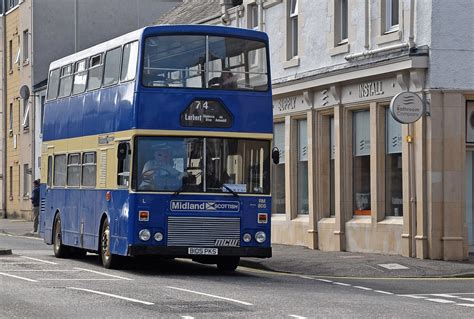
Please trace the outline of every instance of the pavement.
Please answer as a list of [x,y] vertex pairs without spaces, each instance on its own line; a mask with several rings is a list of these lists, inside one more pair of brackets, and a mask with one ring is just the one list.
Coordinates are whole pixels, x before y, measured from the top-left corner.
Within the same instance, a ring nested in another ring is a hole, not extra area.
[[[470,254],[469,260],[458,262],[410,258],[397,255],[391,255],[345,252],[325,252],[304,247],[273,244],[273,257],[265,259],[251,258],[241,258],[240,266],[285,273],[324,277],[381,278],[431,278],[454,277],[474,277],[474,254]],[[39,235],[32,233],[33,225],[31,221],[4,219],[0,219],[0,233],[16,236],[39,237]],[[2,236],[0,236],[0,255],[13,253],[10,249],[2,244]]]

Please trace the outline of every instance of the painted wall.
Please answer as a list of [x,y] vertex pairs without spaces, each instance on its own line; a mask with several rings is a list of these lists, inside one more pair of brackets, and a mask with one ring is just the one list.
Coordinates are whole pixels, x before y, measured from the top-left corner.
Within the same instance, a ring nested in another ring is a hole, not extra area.
[[37,84],[46,78],[50,62],[62,57],[115,37],[151,24],[162,15],[179,4],[182,0],[139,0],[134,1],[124,0],[108,0],[104,1],[88,0],[34,0],[34,39],[35,67],[33,84]]

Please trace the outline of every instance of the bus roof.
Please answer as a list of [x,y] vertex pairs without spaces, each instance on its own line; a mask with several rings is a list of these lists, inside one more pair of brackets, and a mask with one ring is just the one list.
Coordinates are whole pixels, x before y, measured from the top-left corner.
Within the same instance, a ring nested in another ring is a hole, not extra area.
[[104,42],[62,58],[51,63],[49,70],[53,70],[63,66],[106,51],[130,42],[140,39],[142,35],[148,35],[164,33],[165,34],[177,34],[181,33],[186,34],[190,34],[194,33],[199,34],[214,34],[218,36],[236,36],[250,38],[263,41],[268,41],[268,37],[265,33],[257,31],[239,28],[219,26],[203,25],[160,25],[158,26],[152,26],[139,29],[115,38]]

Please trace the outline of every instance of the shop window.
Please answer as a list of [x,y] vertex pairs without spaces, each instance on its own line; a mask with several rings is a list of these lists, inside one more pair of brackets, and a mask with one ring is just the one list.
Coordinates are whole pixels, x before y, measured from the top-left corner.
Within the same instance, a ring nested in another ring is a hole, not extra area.
[[335,216],[335,140],[334,121],[334,117],[330,117],[329,120],[330,133],[329,135],[330,139],[329,148],[330,146],[329,153],[329,184],[330,188],[329,192],[330,196],[329,201],[330,199],[330,216]]
[[353,113],[353,195],[354,215],[371,215],[371,201],[370,178],[370,111],[359,111]]
[[403,216],[403,206],[402,173],[402,130],[400,122],[395,121],[391,114],[389,108],[386,111],[386,152],[385,175],[385,184],[386,194],[385,198],[386,208],[386,216]]
[[309,213],[308,208],[308,156],[307,119],[303,120],[297,120],[298,132],[298,150],[297,173],[297,213],[301,215],[306,215]]
[[273,165],[272,176],[272,209],[272,213],[277,214],[285,214],[285,123],[276,123],[274,126],[274,146],[278,148],[280,152],[280,157],[279,164]]

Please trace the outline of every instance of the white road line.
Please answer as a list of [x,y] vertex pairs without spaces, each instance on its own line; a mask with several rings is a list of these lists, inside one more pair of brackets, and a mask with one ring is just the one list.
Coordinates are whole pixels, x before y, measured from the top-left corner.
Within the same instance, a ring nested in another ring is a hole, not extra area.
[[48,264],[54,265],[58,265],[58,263],[47,261],[35,258],[25,256],[21,256],[19,257],[23,258],[36,261],[42,262]]
[[66,287],[66,289],[76,290],[81,291],[89,292],[95,294],[107,296],[114,298],[120,299],[137,303],[139,303],[147,305],[154,305],[154,303],[140,300],[126,297],[121,296],[98,291],[94,290],[86,289],[82,288],[70,287]]
[[469,307],[474,307],[474,304],[462,304],[459,303],[456,305]]
[[366,287],[360,286],[353,286],[354,288],[370,291],[374,289]]
[[133,279],[120,276],[114,275],[109,274],[92,270],[76,267],[73,268],[79,270],[80,270],[93,273],[102,275],[107,276],[124,280],[127,280],[132,281]]
[[407,297],[415,299],[424,299],[428,298],[426,296],[412,295],[406,295],[398,294],[400,295],[396,295],[402,297]]
[[309,279],[314,280],[315,278],[307,276],[301,275],[297,276],[304,279]]
[[315,279],[315,280],[327,283],[331,283],[334,281],[323,279]]
[[241,301],[234,299],[218,296],[200,292],[195,291],[181,288],[171,286],[167,286],[167,288],[173,289],[186,292],[202,295],[215,298],[229,301],[241,304],[250,306],[254,304],[252,304],[247,302]]
[[2,271],[7,272],[78,272],[81,270],[62,269],[21,269],[2,269]]
[[438,303],[446,303],[444,304],[451,303],[455,303],[455,301],[443,299],[433,298],[428,298],[424,300],[435,302]]
[[0,265],[37,265],[41,263],[38,262],[7,262],[3,263],[0,263]]
[[385,294],[389,295],[393,295],[393,293],[379,290],[374,290],[374,292]]
[[431,296],[441,297],[446,298],[457,298],[456,296],[449,294],[431,294]]
[[469,301],[474,302],[474,298],[466,298],[454,297],[460,300],[467,301]]
[[56,278],[52,279],[39,279],[39,281],[117,281],[122,279],[116,279],[110,278],[112,279],[98,278],[81,278],[77,279],[71,278]]
[[181,316],[181,318],[186,319],[194,319],[194,317],[190,316]]
[[23,277],[13,275],[0,272],[0,275],[7,276],[5,277],[10,277],[18,279],[27,281],[32,282],[38,282],[35,280]]
[[301,319],[306,319],[306,317],[295,315],[289,315],[289,317],[291,317]]
[[14,235],[10,234],[6,234],[0,233],[0,236],[4,236],[16,238],[21,238],[30,239],[34,240],[43,241],[43,238],[40,238],[28,236]]
[[333,282],[333,284],[343,286],[350,286],[352,285],[344,283],[338,282]]

